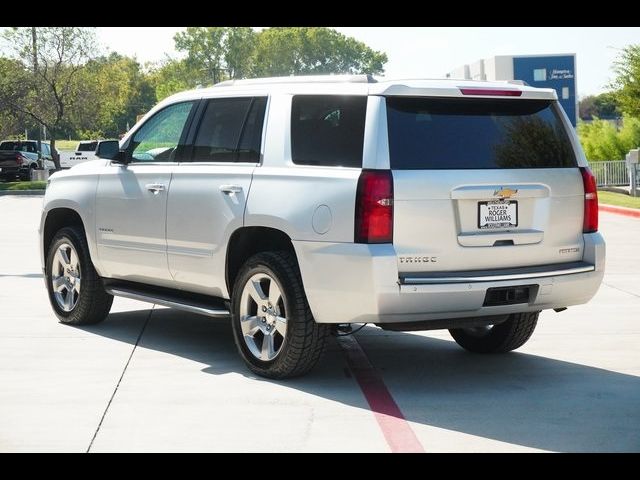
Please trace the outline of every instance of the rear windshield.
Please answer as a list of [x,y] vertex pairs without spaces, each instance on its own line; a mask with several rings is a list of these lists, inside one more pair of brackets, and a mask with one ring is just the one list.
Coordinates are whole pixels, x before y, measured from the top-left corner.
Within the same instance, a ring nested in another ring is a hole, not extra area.
[[409,97],[387,97],[388,128],[391,169],[489,169],[512,168],[559,168],[576,166],[576,160],[569,138],[553,102],[548,100],[415,98]]
[[88,152],[92,152],[96,150],[97,146],[97,142],[87,142],[83,143],[79,143],[77,151]]
[[10,141],[0,142],[0,150],[8,150],[19,151],[24,152],[37,153],[37,148],[35,142]]

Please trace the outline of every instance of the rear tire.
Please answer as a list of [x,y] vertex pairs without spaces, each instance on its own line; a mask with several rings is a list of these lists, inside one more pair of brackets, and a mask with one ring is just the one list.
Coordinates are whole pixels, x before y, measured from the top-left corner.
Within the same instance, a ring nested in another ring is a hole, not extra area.
[[31,172],[35,170],[35,165],[30,165],[30,167],[25,171],[20,174],[20,180],[25,181],[30,181],[31,179]]
[[537,324],[539,312],[531,313],[519,313],[510,315],[508,319],[502,323],[485,327],[481,327],[450,329],[449,332],[457,343],[467,350],[476,353],[505,353],[517,349],[526,343],[531,336]]
[[101,277],[96,272],[90,257],[88,246],[83,229],[76,226],[61,228],[53,237],[48,253],[46,263],[46,280],[50,303],[56,315],[61,323],[76,325],[86,325],[99,323],[107,317],[113,301],[113,296],[105,292]]
[[250,370],[260,376],[277,379],[298,376],[306,373],[314,367],[322,355],[330,329],[329,325],[316,323],[313,317],[306,298],[297,262],[293,254],[285,251],[259,253],[253,256],[244,264],[237,276],[233,290],[231,306],[234,338],[239,353]]

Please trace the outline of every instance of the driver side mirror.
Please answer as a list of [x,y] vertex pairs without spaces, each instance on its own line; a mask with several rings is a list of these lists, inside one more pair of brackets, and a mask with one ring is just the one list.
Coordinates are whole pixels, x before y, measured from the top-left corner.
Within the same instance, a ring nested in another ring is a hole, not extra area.
[[130,162],[129,161],[127,157],[127,152],[124,150],[120,150],[114,154],[111,158],[108,158],[114,163],[116,163],[125,165]]
[[120,163],[126,163],[125,160],[126,159],[125,152],[119,149],[119,140],[108,140],[106,141],[101,141],[98,146],[96,151],[96,155],[98,158],[107,159]]

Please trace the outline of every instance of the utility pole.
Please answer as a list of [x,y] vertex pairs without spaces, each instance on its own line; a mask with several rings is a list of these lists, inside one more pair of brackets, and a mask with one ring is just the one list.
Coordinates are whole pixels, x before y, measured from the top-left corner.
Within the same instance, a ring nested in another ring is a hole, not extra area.
[[[33,65],[34,80],[37,79],[38,71],[37,39],[36,27],[31,27],[32,39]],[[40,168],[43,168],[43,164],[41,152],[42,150],[41,146],[42,138],[42,126],[38,125],[36,137],[37,141],[38,159],[38,164]]]

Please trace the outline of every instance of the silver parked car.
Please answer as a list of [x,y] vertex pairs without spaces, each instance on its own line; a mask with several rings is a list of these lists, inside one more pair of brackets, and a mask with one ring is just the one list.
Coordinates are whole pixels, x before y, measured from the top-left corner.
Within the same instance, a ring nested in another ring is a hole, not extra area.
[[224,82],[214,87],[176,94],[157,105],[121,140],[119,153],[54,174],[46,191],[40,229],[42,262],[52,307],[61,322],[72,324],[96,323],[106,319],[114,294],[218,317],[230,317],[238,350],[251,371],[275,379],[306,373],[320,358],[327,337],[338,324],[371,323],[390,330],[449,329],[456,342],[471,352],[498,353],[517,349],[530,338],[542,309],[559,309],[587,302],[597,292],[604,273],[605,244],[598,230],[598,205],[594,178],[554,91],[507,83],[442,80],[376,81],[368,76],[275,78]]

